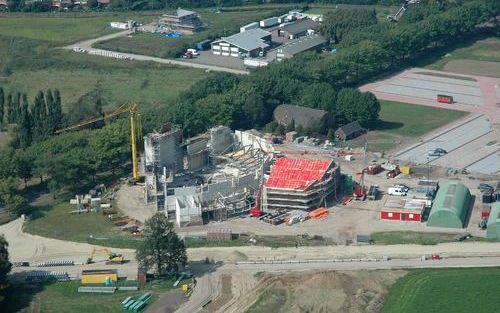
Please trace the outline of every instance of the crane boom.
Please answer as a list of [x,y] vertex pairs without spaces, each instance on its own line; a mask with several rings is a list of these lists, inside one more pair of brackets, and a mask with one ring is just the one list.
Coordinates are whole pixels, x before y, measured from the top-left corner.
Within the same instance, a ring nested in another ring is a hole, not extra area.
[[83,127],[96,122],[105,120],[118,115],[125,113],[129,113],[130,115],[131,145],[132,161],[133,172],[132,170],[132,175],[134,179],[139,179],[139,174],[137,156],[137,138],[140,143],[142,132],[139,117],[140,114],[136,103],[126,103],[121,105],[115,110],[110,112],[105,112],[101,117],[95,117],[73,125],[55,131],[56,134],[72,130],[79,129]]

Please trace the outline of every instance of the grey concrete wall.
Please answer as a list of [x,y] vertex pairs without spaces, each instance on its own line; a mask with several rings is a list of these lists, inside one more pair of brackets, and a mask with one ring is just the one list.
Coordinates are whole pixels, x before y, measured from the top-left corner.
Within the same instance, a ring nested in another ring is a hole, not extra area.
[[200,169],[204,167],[208,164],[208,151],[203,151],[193,154],[189,154],[187,155],[188,165],[188,170],[191,171],[195,171]]

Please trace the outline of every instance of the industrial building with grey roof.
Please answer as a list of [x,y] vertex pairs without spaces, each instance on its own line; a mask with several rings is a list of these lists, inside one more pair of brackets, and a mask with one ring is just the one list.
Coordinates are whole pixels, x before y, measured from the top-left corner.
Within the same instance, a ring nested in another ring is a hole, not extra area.
[[258,56],[260,51],[264,51],[270,47],[268,43],[271,39],[271,33],[258,28],[252,29],[241,32],[228,37],[223,37],[219,40],[212,42],[212,50],[213,54],[217,55],[239,57],[243,54],[252,57]]
[[326,43],[328,41],[320,35],[316,34],[311,34],[313,35],[304,36],[286,43],[277,49],[277,60],[279,60],[291,58],[295,55],[302,52],[321,49]]

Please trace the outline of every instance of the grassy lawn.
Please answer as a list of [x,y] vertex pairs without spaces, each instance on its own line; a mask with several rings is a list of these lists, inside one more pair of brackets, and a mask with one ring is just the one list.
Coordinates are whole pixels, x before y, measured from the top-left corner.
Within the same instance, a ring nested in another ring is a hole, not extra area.
[[417,137],[436,129],[466,115],[466,112],[430,107],[405,103],[381,100],[381,108],[379,121],[367,126],[371,130],[375,130],[390,134],[398,135],[408,137]]
[[500,268],[467,268],[462,269],[424,269],[412,270],[405,276],[399,279],[390,289],[386,302],[381,313],[441,313],[445,312],[464,313],[484,313],[497,312],[500,305],[500,298],[496,296],[500,289]]
[[453,60],[472,60],[479,61],[500,62],[500,55],[498,52],[500,48],[500,39],[496,37],[490,37],[480,40],[476,41],[464,47],[460,47],[442,56],[436,60],[432,63],[427,65],[426,68],[438,70],[444,69],[447,63]]
[[138,67],[134,69],[118,68],[112,70],[102,71],[90,69],[80,69],[76,70],[64,69],[44,69],[36,71],[27,71],[23,70],[17,71],[7,78],[3,89],[28,93],[29,99],[33,99],[38,91],[51,88],[60,90],[63,104],[66,108],[70,103],[75,103],[80,97],[95,88],[101,89],[106,103],[111,107],[115,107],[121,102],[133,100],[144,106],[153,107],[165,106],[174,101],[181,91],[185,90],[197,81],[207,76],[203,71],[195,69],[168,67],[160,67],[156,69],[143,69]]
[[33,205],[39,208],[41,216],[24,224],[24,231],[29,233],[51,238],[94,244],[119,248],[134,248],[138,244],[139,240],[128,233],[122,231],[111,222],[110,220],[100,213],[69,214],[69,211],[76,209],[68,201],[54,203],[49,194],[45,194],[34,203]]
[[287,295],[285,290],[281,289],[276,289],[274,290],[267,290],[261,294],[255,303],[246,310],[246,313],[258,313],[277,312],[281,312],[281,308],[284,306],[287,301]]
[[124,21],[128,19],[133,19],[142,22],[150,22],[161,13],[151,11],[149,12],[121,12],[81,13],[77,12],[67,13],[54,13],[24,14],[18,13],[0,14],[0,35],[50,41],[55,44],[70,43],[85,39],[90,39],[118,31],[109,26],[110,21]]
[[456,241],[454,240],[455,234],[441,233],[425,233],[421,232],[401,231],[391,231],[387,232],[378,232],[371,234],[372,239],[375,244],[387,245],[398,244],[410,244],[431,245],[435,245],[439,243],[452,242]]
[[14,285],[8,290],[6,303],[2,303],[2,312],[8,313],[13,312],[32,312],[85,313],[89,312],[100,313],[124,312],[120,304],[128,296],[136,297],[148,292],[153,293],[153,298],[150,300],[149,305],[158,299],[160,295],[172,289],[174,279],[147,283],[143,288],[138,291],[118,291],[113,294],[104,294],[78,293],[77,290],[80,285],[80,281],[61,282],[57,282],[33,285]]

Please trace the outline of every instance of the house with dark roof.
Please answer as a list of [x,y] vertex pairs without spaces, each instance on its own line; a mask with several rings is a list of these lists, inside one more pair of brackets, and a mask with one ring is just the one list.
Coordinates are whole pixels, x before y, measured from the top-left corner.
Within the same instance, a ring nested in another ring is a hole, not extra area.
[[271,33],[258,28],[254,29],[250,29],[233,35],[228,37],[222,37],[221,39],[214,41],[211,45],[212,53],[215,55],[238,57],[244,56],[247,57],[255,57],[259,56],[259,53],[267,50],[271,46],[268,44],[271,40]]
[[285,37],[289,39],[295,39],[307,35],[310,30],[315,30],[319,27],[319,23],[308,18],[304,18],[278,28],[277,33],[277,37]]
[[273,113],[274,118],[277,123],[282,126],[287,127],[293,124],[295,128],[299,127],[306,128],[318,128],[319,131],[324,131],[334,125],[335,121],[334,115],[324,110],[316,109],[294,105],[284,104],[276,107]]
[[367,131],[356,121],[349,123],[340,127],[335,131],[335,135],[339,140],[343,140],[343,141],[355,138],[365,133]]

